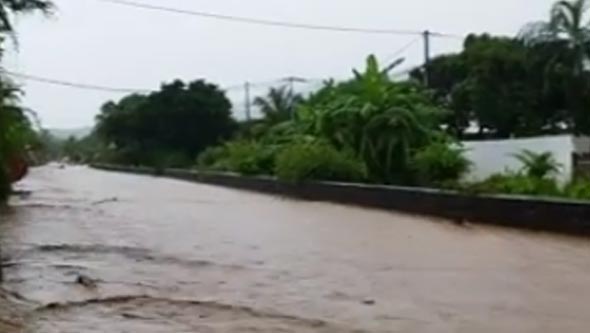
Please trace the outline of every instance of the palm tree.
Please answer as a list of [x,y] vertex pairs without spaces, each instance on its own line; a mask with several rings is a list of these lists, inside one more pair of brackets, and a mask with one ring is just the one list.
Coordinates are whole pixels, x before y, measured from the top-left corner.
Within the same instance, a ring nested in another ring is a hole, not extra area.
[[4,32],[13,33],[14,30],[11,17],[12,15],[21,13],[25,14],[31,12],[40,11],[45,13],[49,13],[53,7],[53,3],[49,0],[0,0],[0,32]]
[[546,65],[545,70],[548,77],[555,75],[557,84],[563,85],[566,107],[569,114],[565,123],[577,133],[586,133],[588,129],[588,110],[590,83],[589,67],[590,63],[590,12],[590,0],[562,0],[555,2],[551,9],[549,21],[545,22],[534,22],[527,25],[523,28],[520,34],[521,39],[529,46],[533,46],[538,50],[544,52],[550,52],[551,58]]
[[[22,149],[23,139],[29,134],[30,126],[22,108],[18,106],[18,89],[9,81],[4,78],[4,73],[0,71],[0,203],[5,200],[10,190],[10,178],[8,167],[16,151]],[[14,15],[40,11],[44,13],[49,13],[53,7],[51,0],[0,0],[0,44],[3,40],[3,35],[8,34],[16,41],[12,19]],[[0,49],[0,58],[3,55]]]
[[562,0],[556,2],[551,9],[549,22],[533,22],[528,24],[521,30],[520,37],[528,44],[537,44],[560,43],[564,44],[573,57],[574,62],[573,69],[576,75],[581,74],[584,70],[585,65],[590,57],[590,20],[587,16],[590,5],[590,0]]
[[[22,120],[27,118],[24,114],[24,110],[18,106],[20,90],[9,80],[4,77],[4,73],[0,69],[0,155],[8,150],[10,146],[10,141],[8,136],[13,129],[19,125]],[[3,41],[2,34],[5,33],[13,34],[14,31],[11,18],[15,14],[39,11],[47,13],[54,7],[50,0],[0,0],[0,43]],[[1,59],[2,53],[0,48],[0,57]]]
[[276,123],[288,120],[292,118],[296,108],[302,100],[301,95],[295,93],[290,89],[285,86],[277,88],[271,88],[265,97],[257,97],[253,102],[271,123]]
[[393,65],[383,70],[374,56],[370,56],[367,59],[365,71],[354,71],[355,79],[336,85],[330,83],[325,87],[319,102],[311,108],[307,105],[302,109],[305,120],[311,123],[311,132],[318,137],[326,138],[333,146],[340,150],[350,149],[358,158],[364,161],[372,181],[397,184],[409,182],[407,171],[411,155],[417,147],[423,146],[437,127],[438,110],[430,106],[426,95],[410,83],[398,83],[393,81],[388,74]]
[[519,153],[512,155],[521,162],[523,166],[521,171],[530,177],[542,179],[552,175],[560,171],[562,166],[555,158],[551,152],[538,153],[525,149]]

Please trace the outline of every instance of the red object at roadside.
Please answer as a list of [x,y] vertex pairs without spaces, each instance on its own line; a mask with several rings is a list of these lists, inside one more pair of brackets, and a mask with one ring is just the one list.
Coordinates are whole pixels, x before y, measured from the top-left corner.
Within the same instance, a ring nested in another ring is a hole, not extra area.
[[25,159],[19,156],[10,159],[8,163],[8,173],[10,182],[14,183],[22,179],[27,175],[28,171],[28,165]]

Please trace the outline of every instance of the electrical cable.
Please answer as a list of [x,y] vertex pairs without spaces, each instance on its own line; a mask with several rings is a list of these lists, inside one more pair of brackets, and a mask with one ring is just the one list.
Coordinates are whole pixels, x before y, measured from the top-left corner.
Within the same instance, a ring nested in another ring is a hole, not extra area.
[[[302,23],[271,20],[230,15],[183,9],[157,5],[148,4],[140,2],[128,0],[95,0],[100,2],[104,2],[143,9],[178,14],[195,16],[214,19],[269,26],[314,30],[319,30],[337,32],[345,32],[375,34],[408,35],[421,35],[425,32],[421,31],[396,29],[386,29],[340,26],[334,26]],[[444,33],[430,32],[431,36],[438,37],[460,37],[458,36]]]
[[[24,73],[12,71],[4,69],[0,69],[0,72],[12,77],[30,81],[79,89],[118,93],[128,93],[147,94],[157,91],[155,90],[141,89],[127,88],[115,87],[100,85],[76,82],[51,78]],[[219,88],[225,91],[240,89],[243,89],[243,83]],[[279,80],[273,81],[266,81],[260,83],[265,84],[278,81]],[[252,84],[256,85],[259,83],[254,83]]]

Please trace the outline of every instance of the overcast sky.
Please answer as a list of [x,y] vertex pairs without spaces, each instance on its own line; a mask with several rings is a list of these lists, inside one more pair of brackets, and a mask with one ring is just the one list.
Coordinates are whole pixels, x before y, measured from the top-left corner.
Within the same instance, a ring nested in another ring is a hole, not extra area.
[[[18,20],[19,50],[8,54],[2,63],[6,69],[56,79],[108,86],[138,89],[156,89],[161,82],[179,78],[186,80],[205,78],[222,86],[232,86],[248,81],[267,81],[288,76],[312,78],[346,77],[353,67],[361,67],[367,55],[372,53],[385,60],[401,47],[417,37],[411,36],[377,35],[312,31],[251,25],[138,9],[92,0],[56,0],[57,12],[50,18],[27,16]],[[525,22],[546,18],[552,0],[503,0],[485,1],[463,0],[290,0],[134,0],[144,3],[231,15],[315,24],[410,30],[429,30],[461,35],[471,32],[487,32],[513,36]],[[107,100],[120,98],[121,94],[82,90],[19,80],[26,92],[24,103],[37,111],[46,127],[68,128],[92,125],[99,108]],[[452,38],[433,39],[433,55],[460,49],[462,41]],[[404,53],[407,61],[399,69],[422,62],[422,44],[416,43]],[[238,116],[243,116],[242,90],[235,90],[230,94]],[[256,92],[266,89],[262,85]]]

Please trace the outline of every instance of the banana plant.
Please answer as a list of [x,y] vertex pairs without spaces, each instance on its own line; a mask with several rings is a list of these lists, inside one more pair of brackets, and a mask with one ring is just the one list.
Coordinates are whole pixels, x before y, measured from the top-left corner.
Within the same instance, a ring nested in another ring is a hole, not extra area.
[[399,83],[391,80],[388,73],[394,66],[382,70],[375,57],[371,55],[367,60],[366,68],[363,72],[354,71],[354,79],[337,85],[331,84],[319,93],[316,99],[312,98],[313,102],[303,106],[300,111],[301,121],[307,124],[308,130],[316,136],[326,139],[337,148],[350,150],[366,163],[371,178],[376,182],[397,183],[404,182],[407,178],[408,164],[411,156],[416,149],[428,142],[430,136],[437,131],[441,112],[430,100],[425,92],[410,83]]

